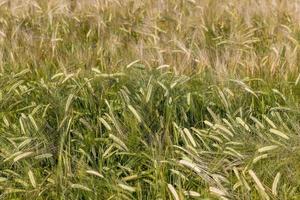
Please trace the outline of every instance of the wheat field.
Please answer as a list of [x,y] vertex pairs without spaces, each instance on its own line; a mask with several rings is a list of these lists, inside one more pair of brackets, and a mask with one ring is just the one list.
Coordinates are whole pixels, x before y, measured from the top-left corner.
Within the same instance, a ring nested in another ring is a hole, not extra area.
[[140,0],[0,0],[0,199],[9,200],[54,200],[58,199],[65,200],[149,200],[296,200],[300,198],[300,1],[296,0]]

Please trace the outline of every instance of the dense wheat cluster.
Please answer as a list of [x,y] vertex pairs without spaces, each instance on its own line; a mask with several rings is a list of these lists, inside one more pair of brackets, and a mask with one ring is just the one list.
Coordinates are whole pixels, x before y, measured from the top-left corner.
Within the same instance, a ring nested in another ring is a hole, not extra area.
[[299,55],[300,29],[300,0],[232,0],[228,1],[214,0],[0,0],[0,199],[11,200],[35,199],[124,200],[164,199],[182,200],[186,199],[211,200],[300,200],[300,59]]

